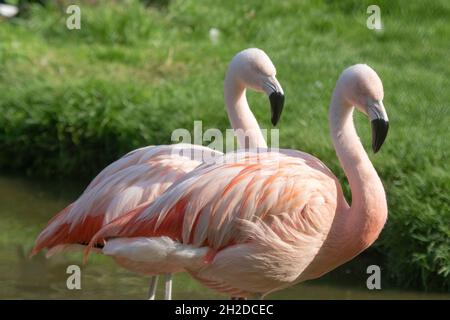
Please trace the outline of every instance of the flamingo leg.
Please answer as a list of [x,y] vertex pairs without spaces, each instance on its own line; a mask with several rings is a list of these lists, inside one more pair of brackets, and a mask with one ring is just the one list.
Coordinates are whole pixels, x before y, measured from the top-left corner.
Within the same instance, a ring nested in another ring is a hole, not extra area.
[[166,274],[165,275],[165,300],[171,300],[172,298],[172,274],[168,273]]
[[148,300],[155,300],[156,294],[157,285],[158,281],[158,276],[152,276],[150,280],[150,284],[148,294]]

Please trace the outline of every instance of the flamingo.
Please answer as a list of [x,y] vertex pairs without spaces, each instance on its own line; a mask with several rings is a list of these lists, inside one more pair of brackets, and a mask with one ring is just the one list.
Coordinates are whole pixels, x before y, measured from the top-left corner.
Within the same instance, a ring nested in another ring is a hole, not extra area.
[[311,155],[299,151],[282,149],[278,152],[261,152],[244,150],[226,154],[216,163],[198,167],[169,188],[153,203],[133,210],[103,227],[90,241],[90,246],[100,243],[104,244],[103,253],[132,266],[145,261],[145,268],[135,268],[140,273],[151,274],[169,270],[173,273],[184,269],[204,285],[218,292],[237,297],[263,297],[270,293],[310,279],[317,278],[350,260],[371,245],[378,237],[387,219],[387,203],[382,183],[359,139],[353,123],[353,112],[355,108],[370,119],[372,127],[372,149],[376,153],[384,142],[388,129],[388,119],[383,103],[383,88],[381,80],[373,69],[363,63],[344,69],[336,84],[329,109],[329,124],[335,151],[350,184],[352,199],[351,207],[347,202],[338,179],[320,160]]
[[[203,159],[211,159],[223,153],[202,146],[185,144],[175,144],[173,145],[149,146],[132,151],[103,169],[93,180],[79,198],[52,218],[38,237],[31,253],[31,257],[44,248],[48,248],[47,257],[64,251],[83,250],[96,232],[109,222],[133,209],[139,208],[152,202],[168,188],[186,174],[201,164]],[[246,87],[268,94],[270,100],[272,116],[271,120],[274,126],[278,121],[283,107],[284,97],[282,88],[275,76],[276,70],[267,54],[259,49],[251,48],[239,52],[231,61],[225,79],[224,94],[228,115],[237,135],[239,147],[268,148],[266,143],[256,120],[248,105],[246,98]],[[164,270],[165,278],[165,299],[171,299],[171,273]],[[150,280],[149,298],[154,300],[158,278],[155,274]]]

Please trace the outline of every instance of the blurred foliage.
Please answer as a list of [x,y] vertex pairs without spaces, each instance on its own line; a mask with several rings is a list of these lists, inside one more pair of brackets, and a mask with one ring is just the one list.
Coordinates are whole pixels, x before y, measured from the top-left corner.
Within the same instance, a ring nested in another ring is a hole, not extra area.
[[[63,1],[43,5],[30,4],[25,15],[0,24],[0,167],[4,170],[13,170],[41,176],[92,176],[105,165],[130,150],[144,145],[170,143],[170,133],[177,128],[193,128],[193,120],[203,119],[204,129],[214,127],[224,129],[229,127],[223,104],[223,78],[228,62],[236,52],[246,47],[260,47],[268,53],[277,67],[279,79],[286,92],[286,107],[279,125],[281,147],[304,150],[323,160],[341,180],[348,195],[348,186],[330,142],[326,111],[337,76],[348,65],[364,61],[376,69],[384,81],[385,103],[391,122],[388,139],[379,154],[370,156],[385,185],[390,209],[389,222],[373,249],[385,256],[388,274],[401,285],[430,289],[450,290],[450,178],[448,126],[450,122],[450,67],[448,63],[450,48],[450,1],[379,1],[384,29],[378,32],[366,29],[368,1],[213,1],[178,0],[168,1],[72,1],[82,7],[81,30],[69,30],[64,26],[67,16]],[[270,128],[268,103],[263,95],[249,92],[249,101],[263,128]],[[355,121],[365,147],[370,146],[370,128],[364,117],[358,114]],[[215,44],[208,38],[211,27],[220,30],[219,42]]]

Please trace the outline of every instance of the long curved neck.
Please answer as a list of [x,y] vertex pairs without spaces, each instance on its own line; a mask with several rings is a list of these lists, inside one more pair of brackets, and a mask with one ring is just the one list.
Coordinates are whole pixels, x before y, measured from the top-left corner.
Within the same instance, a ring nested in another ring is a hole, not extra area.
[[337,232],[346,239],[349,255],[355,255],[369,246],[376,240],[387,218],[387,205],[385,193],[382,183],[367,154],[364,149],[356,132],[353,121],[353,113],[354,107],[344,99],[341,88],[337,86],[334,93],[329,111],[329,121],[333,143],[339,160],[349,182],[352,196],[352,202],[350,207],[343,218],[343,222]]
[[246,90],[244,86],[237,81],[237,76],[233,68],[230,68],[225,79],[224,90],[224,95],[228,116],[231,124],[237,136],[239,148],[267,148],[267,144],[263,136],[260,128],[248,104],[246,97]]

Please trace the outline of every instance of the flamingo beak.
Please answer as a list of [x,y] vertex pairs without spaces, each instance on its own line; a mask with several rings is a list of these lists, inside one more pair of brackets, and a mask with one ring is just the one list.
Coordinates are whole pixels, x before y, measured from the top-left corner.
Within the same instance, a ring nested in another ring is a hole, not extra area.
[[389,121],[385,110],[382,101],[378,101],[368,105],[368,115],[371,121],[372,133],[372,148],[374,153],[378,152],[386,139],[389,127]]
[[374,153],[377,153],[381,147],[384,142],[388,132],[389,126],[389,122],[382,119],[376,119],[371,121],[372,127],[372,148]]
[[278,81],[275,77],[276,76],[272,76],[267,78],[264,84],[264,90],[269,97],[271,108],[271,122],[275,127],[278,122],[281,116],[282,110],[283,112],[284,102],[285,98],[283,89]]
[[282,111],[284,106],[284,101],[285,97],[283,93],[281,92],[274,92],[269,95],[269,98],[271,106],[271,121],[274,127],[275,126],[276,126],[281,116]]

